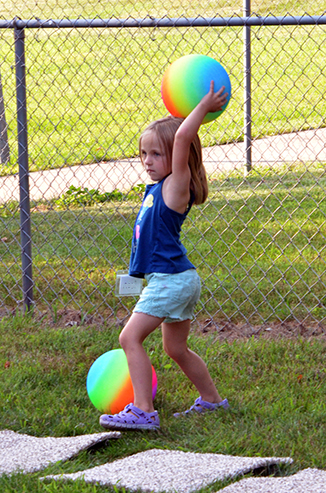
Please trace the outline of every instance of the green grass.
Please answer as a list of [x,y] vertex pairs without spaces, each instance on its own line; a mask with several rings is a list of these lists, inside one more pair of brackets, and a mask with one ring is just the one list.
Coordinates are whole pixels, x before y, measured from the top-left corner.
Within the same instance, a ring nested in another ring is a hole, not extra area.
[[325,275],[325,229],[326,205],[324,194],[326,185],[324,167],[315,167],[315,171],[297,174],[301,166],[278,171],[272,170],[270,172],[254,171],[248,179],[230,177],[225,180],[216,180],[216,192],[213,199],[203,211],[197,210],[192,231],[195,238],[196,262],[200,267],[202,277],[209,280],[203,293],[203,301],[208,312],[218,315],[219,311],[215,308],[217,299],[221,309],[230,316],[239,310],[252,320],[277,316],[282,320],[294,316],[301,319],[309,313],[319,319],[325,317],[325,305],[324,288],[326,280]]
[[[156,448],[247,456],[292,456],[294,464],[277,471],[278,475],[287,475],[307,467],[326,468],[325,409],[326,374],[325,361],[326,342],[322,339],[268,340],[252,338],[246,341],[221,342],[216,335],[200,336],[191,334],[189,343],[205,360],[222,396],[227,396],[232,407],[230,412],[176,420],[172,413],[191,405],[196,396],[195,391],[177,367],[163,352],[159,329],[145,343],[158,377],[158,389],[155,405],[160,414],[162,429],[159,433],[124,433],[120,440],[110,442],[108,446],[92,452],[84,452],[68,462],[56,464],[39,473],[25,476],[0,477],[0,488],[3,493],[22,491],[29,493],[50,491],[81,492],[100,492],[108,489],[83,484],[39,483],[38,477],[52,473],[73,472],[98,465],[145,450]],[[88,370],[94,360],[105,351],[118,347],[118,329],[114,326],[102,326],[55,327],[28,317],[16,317],[0,320],[0,428],[36,436],[70,436],[99,432],[98,413],[88,398],[85,385]],[[217,491],[223,484],[217,483],[213,487],[203,488],[202,493]]]
[[[178,57],[195,52],[212,56],[221,61],[230,75],[232,87],[232,98],[226,112],[216,122],[203,126],[201,133],[204,145],[243,140],[243,33],[242,28],[167,28],[161,29],[141,29],[107,30],[91,29],[69,30],[26,30],[27,96],[28,108],[29,157],[31,171],[120,158],[134,156],[138,153],[137,144],[140,132],[149,121],[167,115],[160,95],[160,83],[166,67]],[[322,89],[325,85],[325,26],[302,27],[265,27],[252,29],[252,133],[254,137],[324,126],[325,102]],[[13,32],[2,32],[0,51],[2,60],[1,71],[11,153],[10,162],[0,167],[0,176],[17,172],[16,114]]]
[[[321,165],[298,165],[276,169],[256,168],[247,178],[235,173],[224,177],[220,175],[210,183],[210,200],[203,206],[193,208],[183,228],[183,240],[191,260],[197,267],[203,283],[201,299],[197,309],[198,319],[209,317],[254,323],[293,318],[323,320],[326,315],[325,291],[326,185],[325,168]],[[65,195],[58,201],[32,208],[33,262],[34,294],[37,310],[51,310],[53,320],[62,308],[68,307],[81,310],[83,316],[96,313],[114,317],[131,309],[136,300],[132,297],[118,298],[114,295],[115,273],[128,265],[133,224],[142,198],[133,192],[129,200],[122,200],[118,193],[117,200],[101,202],[103,194],[78,189]],[[0,238],[8,238],[0,243],[0,275],[3,281],[0,287],[0,296],[5,306],[15,308],[21,296],[19,217],[18,209],[12,204],[0,208]],[[82,205],[96,198],[101,201],[90,206]]]
[[[23,1],[19,0],[9,0],[0,6],[0,16],[6,19],[10,19],[17,15],[24,19],[33,17],[46,18],[60,18],[64,17],[75,18],[81,16],[85,18],[92,18],[98,16],[105,18],[115,17],[124,18],[129,16],[142,17],[148,15],[159,17],[166,15],[173,17],[183,15],[190,17],[196,17],[203,11],[207,17],[216,16],[216,6],[209,0],[177,3],[170,1],[166,1],[162,4],[157,4],[147,1],[135,1],[125,0],[120,2],[112,1],[99,5],[97,0],[80,0],[76,2],[68,3],[63,0],[54,0],[40,1],[36,4],[30,0]],[[288,0],[280,1],[275,4],[275,0],[252,0],[251,5],[251,11],[261,15],[272,13],[278,15],[289,13],[296,16],[306,12],[320,14],[324,11],[324,4],[322,0],[316,0],[312,7],[301,1]],[[227,0],[218,0],[218,16],[229,16],[235,13],[241,16],[243,7],[241,2],[231,2]]]

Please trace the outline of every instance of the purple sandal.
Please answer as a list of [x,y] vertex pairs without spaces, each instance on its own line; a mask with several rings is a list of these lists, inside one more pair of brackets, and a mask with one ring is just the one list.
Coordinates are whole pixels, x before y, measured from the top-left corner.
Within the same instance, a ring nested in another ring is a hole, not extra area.
[[101,415],[99,421],[101,426],[107,429],[123,429],[127,430],[142,429],[154,430],[160,428],[160,424],[159,417],[157,411],[150,413],[145,412],[140,409],[136,407],[131,403],[124,408],[124,410],[117,414],[113,415],[109,415],[105,414]]
[[192,406],[187,410],[183,412],[178,413],[174,413],[174,416],[177,417],[186,415],[190,414],[207,412],[208,411],[213,411],[219,408],[228,409],[229,407],[228,401],[229,400],[225,399],[219,403],[212,403],[205,401],[200,397],[195,400],[195,404]]

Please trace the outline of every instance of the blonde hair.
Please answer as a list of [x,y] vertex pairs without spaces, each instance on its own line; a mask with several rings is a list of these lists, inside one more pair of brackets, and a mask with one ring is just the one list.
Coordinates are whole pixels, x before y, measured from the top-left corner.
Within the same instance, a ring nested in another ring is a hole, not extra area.
[[[191,177],[190,188],[193,193],[195,198],[194,201],[195,204],[201,204],[206,201],[208,194],[208,187],[206,173],[203,163],[202,156],[202,148],[198,133],[190,146],[188,163],[191,173]],[[154,131],[158,139],[160,147],[165,153],[169,167],[171,168],[172,164],[172,154],[175,134],[184,119],[170,116],[153,122],[145,129],[140,138],[139,143],[140,155],[141,157],[141,139],[144,134],[150,131]]]

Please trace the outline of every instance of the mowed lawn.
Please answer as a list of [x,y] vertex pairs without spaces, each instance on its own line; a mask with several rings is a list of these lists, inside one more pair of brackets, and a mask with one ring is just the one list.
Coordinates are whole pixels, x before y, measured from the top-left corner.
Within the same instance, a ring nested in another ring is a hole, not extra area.
[[[158,388],[154,407],[160,412],[161,432],[125,432],[119,440],[111,441],[101,448],[80,454],[67,462],[54,464],[42,472],[26,475],[0,476],[0,488],[3,493],[68,492],[95,493],[114,490],[95,485],[90,486],[83,483],[41,482],[39,478],[45,475],[79,471],[153,448],[256,457],[262,456],[292,457],[294,464],[264,472],[280,476],[289,475],[307,467],[326,468],[325,410],[326,373],[325,364],[326,343],[323,335],[306,339],[299,336],[288,339],[271,338],[267,331],[259,336],[231,341],[222,338],[214,331],[204,335],[193,332],[188,344],[204,358],[222,396],[229,399],[231,411],[178,419],[174,418],[173,413],[189,407],[197,396],[195,390],[182,373],[163,351],[160,330],[148,337],[145,345],[158,377]],[[0,320],[0,411],[0,429],[8,429],[34,436],[74,436],[102,431],[98,423],[99,414],[88,397],[86,389],[86,376],[91,365],[103,352],[119,347],[118,340],[119,329],[113,325],[106,324],[71,326],[57,325],[33,318],[16,316]],[[201,490],[201,493],[215,492],[227,484],[219,482]]]
[[[202,296],[197,308],[198,320],[210,318],[260,324],[264,322],[294,319],[323,321],[326,315],[325,302],[326,177],[324,165],[298,165],[270,169],[257,167],[245,178],[239,173],[216,177],[211,181],[209,199],[204,205],[192,209],[184,225],[182,238],[191,260],[197,268],[202,280]],[[98,313],[115,318],[128,313],[136,301],[133,297],[119,299],[114,293],[116,271],[128,267],[133,224],[142,198],[142,186],[131,194],[124,196],[116,192],[110,198],[98,192],[79,189],[49,203],[32,204],[32,239],[34,294],[37,311],[51,312],[55,321],[57,311],[67,307],[80,310],[83,317]],[[20,233],[18,204],[0,206],[0,238],[6,238],[0,244],[0,274],[3,282],[0,286],[0,295],[5,306],[14,308],[21,297]]]
[[[26,29],[27,102],[30,170],[37,170],[130,157],[137,154],[137,142],[140,131],[149,121],[167,114],[161,98],[160,85],[164,71],[171,62],[185,54],[196,53],[212,56],[224,65],[230,76],[232,87],[232,98],[227,110],[219,120],[203,126],[200,133],[205,145],[243,140],[243,100],[244,96],[243,47],[243,28],[224,28],[89,29]],[[322,89],[325,85],[325,26],[274,27],[252,28],[252,133],[255,137],[323,126],[326,107]],[[2,30],[0,50],[2,60],[1,73],[11,156],[9,163],[1,166],[0,175],[17,173],[17,142],[13,31]],[[196,16],[200,13],[208,17],[215,14],[212,6],[195,2],[185,6],[162,7],[155,10],[147,2],[118,3],[103,8],[100,13],[101,17],[143,17],[149,14],[159,17],[163,15],[182,15]],[[94,16],[97,8],[97,2],[79,2],[78,6],[52,2],[38,6],[40,13],[36,14],[34,3],[25,2],[18,16],[27,18],[36,15],[41,18],[80,15],[87,18]],[[263,14],[271,11],[277,15],[286,12],[305,12],[306,4],[276,6],[266,1],[252,6],[253,11]],[[217,15],[231,15],[232,11],[239,13],[239,6],[222,3]],[[1,13],[5,17],[14,12],[14,2],[7,2]],[[317,3],[314,7],[314,13],[321,11]]]

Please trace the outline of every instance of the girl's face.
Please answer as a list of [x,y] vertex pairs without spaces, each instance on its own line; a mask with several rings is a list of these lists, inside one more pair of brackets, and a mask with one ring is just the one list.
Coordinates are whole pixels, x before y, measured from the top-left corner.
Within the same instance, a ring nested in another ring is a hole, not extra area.
[[164,178],[171,173],[171,170],[164,152],[160,145],[155,131],[146,131],[143,135],[141,139],[140,145],[141,159],[145,169],[152,181],[156,182],[160,181]]

